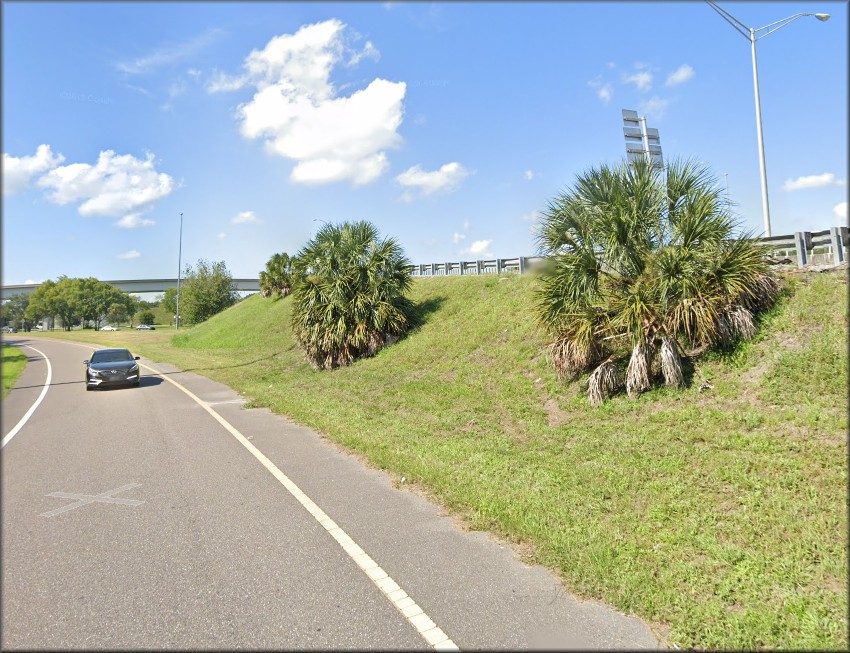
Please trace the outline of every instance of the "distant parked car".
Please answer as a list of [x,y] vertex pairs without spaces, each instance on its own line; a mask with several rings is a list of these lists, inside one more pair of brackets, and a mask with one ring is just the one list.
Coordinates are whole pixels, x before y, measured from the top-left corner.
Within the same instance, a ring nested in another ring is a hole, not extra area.
[[13,326],[4,326],[0,331],[4,332],[5,333],[17,333],[17,328]]
[[144,325],[144,324],[136,327],[137,330],[155,330],[155,327],[150,325]]
[[118,331],[119,329],[110,325],[108,325],[101,327],[100,331]]
[[138,363],[139,356],[133,356],[128,349],[120,348],[109,348],[94,351],[90,359],[84,361],[86,368],[85,376],[86,390],[114,385],[127,385],[140,386],[140,375]]

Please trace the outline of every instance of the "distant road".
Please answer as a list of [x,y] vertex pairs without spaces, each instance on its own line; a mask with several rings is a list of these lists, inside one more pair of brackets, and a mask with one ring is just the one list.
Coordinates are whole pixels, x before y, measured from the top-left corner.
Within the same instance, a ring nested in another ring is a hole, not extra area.
[[658,646],[645,624],[595,603],[574,601],[550,572],[520,563],[510,550],[484,534],[464,532],[418,494],[395,489],[385,474],[369,469],[316,434],[266,410],[244,408],[242,398],[227,387],[193,374],[143,360],[141,387],[85,392],[83,363],[93,347],[40,337],[36,343],[23,336],[3,337],[31,356],[24,374],[2,405],[3,437],[44,392],[48,362],[26,344],[33,344],[50,360],[53,378],[41,404],[2,450],[2,593],[0,645],[4,649],[97,648],[430,649],[456,646],[461,649],[582,648],[642,648]]

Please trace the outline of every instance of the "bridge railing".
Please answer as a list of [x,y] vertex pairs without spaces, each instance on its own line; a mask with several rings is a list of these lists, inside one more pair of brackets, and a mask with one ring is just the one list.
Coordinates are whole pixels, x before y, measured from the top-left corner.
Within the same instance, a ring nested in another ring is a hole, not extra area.
[[[794,234],[758,239],[765,248],[765,254],[774,262],[790,264],[796,263],[798,268],[803,268],[813,265],[840,265],[848,260],[848,227],[833,227],[819,232],[798,232]],[[522,273],[536,269],[544,259],[536,256],[525,257],[486,259],[474,261],[442,262],[410,265],[412,276],[420,277],[487,274]]]

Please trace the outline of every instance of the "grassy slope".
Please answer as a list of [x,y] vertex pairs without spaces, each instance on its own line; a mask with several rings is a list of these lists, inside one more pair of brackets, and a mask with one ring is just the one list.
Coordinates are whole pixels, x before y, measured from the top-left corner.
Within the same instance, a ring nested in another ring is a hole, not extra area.
[[[724,648],[847,648],[847,274],[806,274],[789,279],[794,290],[766,321],[765,337],[696,366],[691,387],[680,394],[657,388],[634,402],[619,396],[598,410],[588,408],[581,383],[560,383],[542,354],[545,339],[532,320],[534,277],[526,276],[417,279],[412,298],[420,304],[424,323],[414,334],[371,359],[328,373],[309,368],[295,347],[289,331],[289,300],[263,300],[256,295],[169,342],[160,334],[108,334],[109,339],[132,338],[139,352],[218,379],[263,405],[316,428],[400,478],[401,474],[464,518],[472,528],[490,530],[519,545],[530,559],[555,569],[574,593],[600,599],[654,623],[658,633],[679,647]],[[696,388],[706,378],[715,388],[702,394]]]
[[2,344],[2,360],[0,364],[2,368],[2,397],[6,397],[9,392],[23,372],[27,363],[27,357],[21,350],[4,342]]

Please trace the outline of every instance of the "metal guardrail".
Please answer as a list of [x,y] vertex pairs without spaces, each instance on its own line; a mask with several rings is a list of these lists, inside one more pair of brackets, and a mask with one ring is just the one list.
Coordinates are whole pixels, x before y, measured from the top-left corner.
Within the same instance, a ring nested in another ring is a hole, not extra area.
[[[778,258],[783,262],[796,263],[800,269],[815,264],[839,265],[847,261],[849,236],[847,227],[833,227],[827,230],[816,232],[797,232],[792,235],[776,236],[760,239],[761,244],[765,246],[771,258]],[[412,275],[419,277],[487,274],[518,273],[534,270],[544,259],[538,256],[491,259],[473,261],[443,262],[410,265]]]
[[531,257],[501,258],[471,261],[445,262],[414,265],[410,267],[413,276],[432,276],[473,275],[493,273],[497,274],[512,272],[522,274],[528,270],[533,269],[543,261],[542,257],[533,256]]
[[[761,243],[769,250],[771,257],[796,263],[799,268],[817,264],[839,265],[847,261],[850,238],[847,227],[833,227],[819,232],[797,232],[793,235],[775,236],[761,239]],[[412,275],[417,277],[463,275],[521,273],[536,269],[544,259],[538,256],[522,257],[488,259],[482,260],[417,264],[410,266]],[[122,290],[133,293],[148,292],[161,292],[170,287],[176,287],[177,279],[152,279],[148,280],[130,280],[106,281]],[[5,285],[0,288],[0,298],[5,299],[15,294],[30,294],[41,284],[21,284],[17,285]],[[239,292],[253,292],[259,290],[259,279],[233,279]]]

